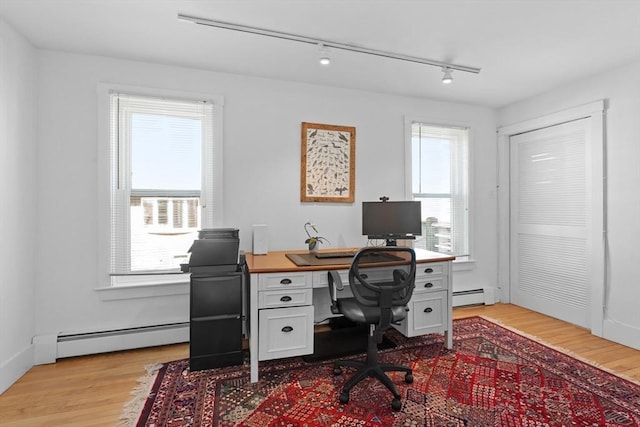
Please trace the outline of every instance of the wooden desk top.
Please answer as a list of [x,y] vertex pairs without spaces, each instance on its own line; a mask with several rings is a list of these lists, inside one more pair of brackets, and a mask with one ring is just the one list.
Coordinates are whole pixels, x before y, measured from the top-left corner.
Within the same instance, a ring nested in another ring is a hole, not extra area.
[[[254,255],[250,252],[246,253],[246,261],[250,273],[286,272],[301,271],[319,271],[326,270],[347,269],[350,267],[350,263],[345,264],[342,259],[336,259],[337,264],[310,266],[298,266],[288,258],[286,256],[287,253],[295,253],[304,254],[309,252],[305,250],[291,250],[287,251],[272,251],[265,255]],[[428,251],[421,249],[415,249],[417,263],[423,263],[447,261],[451,261],[456,258],[453,256]],[[355,252],[358,248],[334,249],[323,250],[327,252],[354,250]],[[375,267],[379,264],[367,264],[367,267]],[[378,265],[392,265],[393,263],[386,262]]]

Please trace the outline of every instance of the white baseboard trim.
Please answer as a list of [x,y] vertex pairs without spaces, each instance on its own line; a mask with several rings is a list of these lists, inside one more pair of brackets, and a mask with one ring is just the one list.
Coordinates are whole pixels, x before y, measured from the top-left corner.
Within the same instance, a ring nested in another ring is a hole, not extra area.
[[57,337],[57,358],[61,358],[132,349],[187,342],[189,342],[189,322],[172,324],[107,331],[70,335],[61,335]]
[[55,334],[43,335],[38,335],[33,338],[34,352],[34,364],[37,365],[47,364],[56,362],[57,354],[57,341],[58,335],[54,333]]
[[4,393],[7,389],[21,377],[30,369],[33,367],[34,363],[33,345],[29,345],[1,364],[0,365],[0,394]]
[[640,350],[640,329],[634,326],[625,324],[609,319],[604,319],[603,338],[622,344],[635,349]]

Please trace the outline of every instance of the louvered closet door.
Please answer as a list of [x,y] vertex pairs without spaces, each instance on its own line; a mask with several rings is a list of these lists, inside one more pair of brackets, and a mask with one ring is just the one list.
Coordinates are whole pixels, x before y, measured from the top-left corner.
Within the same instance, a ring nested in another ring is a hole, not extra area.
[[511,270],[511,301],[516,304],[585,327],[589,328],[590,293],[587,262],[588,258],[589,226],[588,151],[589,129],[587,120],[582,119],[510,137],[511,174]]

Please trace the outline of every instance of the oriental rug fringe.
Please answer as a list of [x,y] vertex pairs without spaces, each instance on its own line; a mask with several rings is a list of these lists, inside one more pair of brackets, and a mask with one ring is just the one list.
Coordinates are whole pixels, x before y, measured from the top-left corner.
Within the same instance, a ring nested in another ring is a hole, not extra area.
[[370,378],[354,387],[348,404],[342,405],[338,400],[342,384],[352,371],[347,369],[342,375],[334,376],[331,361],[306,363],[300,357],[260,363],[260,382],[249,383],[249,364],[190,373],[188,360],[173,361],[160,366],[150,387],[141,387],[145,399],[142,408],[129,406],[129,417],[123,421],[124,425],[143,427],[193,426],[240,427],[294,426],[511,426],[640,426],[640,384],[616,375],[484,318],[474,317],[454,321],[454,349],[444,348],[442,336],[436,334],[407,339],[392,329],[386,335],[398,346],[380,352],[380,361],[412,366],[414,382],[405,385],[402,374],[391,374],[402,397],[402,409],[396,412],[390,408],[391,395],[379,382]]

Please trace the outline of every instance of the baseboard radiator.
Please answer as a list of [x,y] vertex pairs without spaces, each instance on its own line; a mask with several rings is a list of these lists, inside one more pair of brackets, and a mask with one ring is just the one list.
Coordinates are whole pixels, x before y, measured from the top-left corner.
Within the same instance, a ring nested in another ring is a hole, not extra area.
[[[148,347],[169,344],[189,342],[189,322],[138,327],[96,332],[73,334],[60,334],[57,338],[56,358],[61,358]],[[454,291],[452,303],[454,307],[481,305],[485,304],[485,293],[483,288],[471,290]],[[493,304],[491,300],[488,304]]]
[[455,291],[452,293],[453,297],[452,303],[453,307],[457,307],[479,305],[485,305],[485,300],[484,289],[480,288],[480,289],[467,290],[463,291]]
[[108,331],[74,334],[63,334],[57,336],[57,358],[60,358],[108,352],[155,346],[186,342],[189,342],[189,322],[121,329]]

